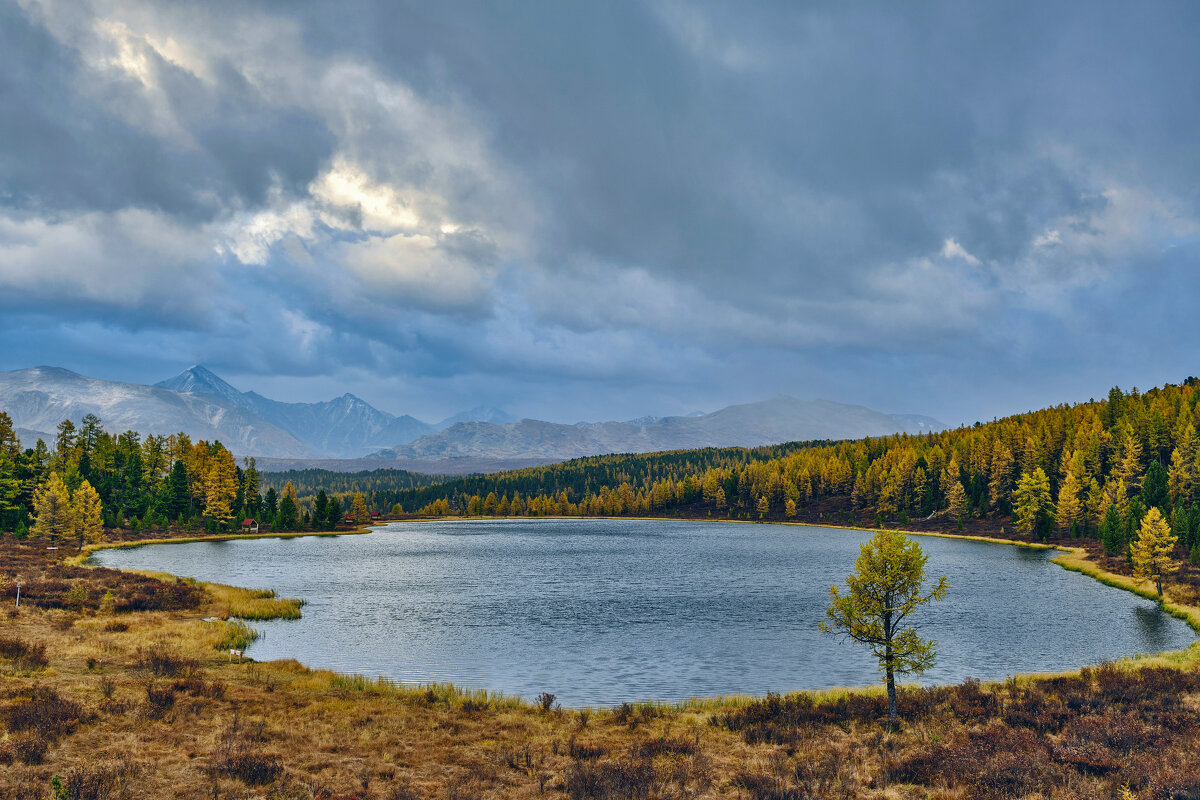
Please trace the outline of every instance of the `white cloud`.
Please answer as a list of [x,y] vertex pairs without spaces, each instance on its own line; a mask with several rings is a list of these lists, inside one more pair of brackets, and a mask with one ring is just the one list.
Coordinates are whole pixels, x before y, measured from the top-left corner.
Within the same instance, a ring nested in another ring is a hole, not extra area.
[[1050,229],[1034,238],[1032,245],[1034,248],[1051,247],[1062,243],[1061,235],[1058,229]]
[[947,259],[956,258],[960,258],[973,265],[981,264],[979,259],[967,251],[955,238],[951,237],[946,239],[939,254],[943,258]]

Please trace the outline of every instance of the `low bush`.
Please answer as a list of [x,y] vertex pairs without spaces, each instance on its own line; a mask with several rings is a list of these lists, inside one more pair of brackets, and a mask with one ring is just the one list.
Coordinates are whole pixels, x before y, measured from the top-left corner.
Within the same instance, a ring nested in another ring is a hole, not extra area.
[[70,732],[81,722],[84,715],[83,707],[78,703],[60,696],[53,690],[34,686],[27,697],[7,706],[0,712],[10,732],[33,731],[48,741],[53,741],[61,736]]
[[155,677],[190,677],[198,671],[199,665],[197,661],[183,656],[165,644],[158,642],[138,649],[138,666]]
[[29,671],[43,668],[47,666],[49,662],[46,656],[46,646],[42,644],[31,644],[14,637],[0,637],[0,657],[10,661],[15,669],[19,671]]
[[129,780],[138,774],[136,767],[129,761],[118,761],[99,763],[87,763],[75,766],[68,771],[63,784],[67,800],[108,800],[125,796]]
[[159,686],[151,681],[146,684],[146,692],[147,710],[150,716],[160,716],[164,714],[174,706],[176,701],[176,690],[173,685]]
[[568,768],[565,780],[566,795],[573,800],[585,800],[593,798],[608,800],[642,800],[655,796],[661,784],[660,778],[651,759],[631,757],[601,762],[577,760]]

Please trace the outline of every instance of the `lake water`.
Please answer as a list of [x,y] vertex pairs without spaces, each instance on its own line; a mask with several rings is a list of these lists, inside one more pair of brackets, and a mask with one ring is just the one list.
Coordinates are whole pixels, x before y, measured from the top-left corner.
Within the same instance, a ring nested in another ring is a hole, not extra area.
[[[542,691],[554,693],[564,705],[613,704],[625,701],[865,685],[878,681],[876,665],[865,649],[818,632],[831,584],[843,585],[867,532],[789,526],[706,522],[581,519],[577,520],[499,520],[393,523],[365,535],[171,544],[97,552],[93,560],[107,566],[156,570],[239,586],[273,588],[282,596],[305,598],[302,620],[254,623],[264,635],[247,653],[260,660],[295,658],[308,665],[411,682],[444,681],[532,698]],[[1185,647],[1195,639],[1187,625],[1159,611],[1154,603],[1050,564],[1051,552],[962,540],[917,537],[928,557],[928,576],[949,576],[949,597],[918,612],[922,633],[938,642],[938,662],[921,682],[948,683],[971,677],[996,680],[1018,672],[1065,670],[1126,655]]]

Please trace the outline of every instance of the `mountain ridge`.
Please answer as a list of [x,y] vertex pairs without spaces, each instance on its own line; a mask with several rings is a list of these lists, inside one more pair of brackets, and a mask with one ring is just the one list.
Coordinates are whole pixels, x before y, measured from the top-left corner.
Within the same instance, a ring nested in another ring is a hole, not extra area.
[[910,414],[885,414],[865,407],[824,400],[802,400],[784,395],[757,402],[733,405],[705,414],[640,417],[632,420],[566,424],[526,418],[517,420],[495,408],[477,407],[430,424],[408,415],[397,416],[377,409],[351,393],[316,403],[291,403],[268,398],[255,391],[241,391],[199,363],[153,386],[92,378],[62,368],[45,366],[0,373],[0,407],[8,410],[22,436],[51,440],[61,419],[79,420],[88,413],[97,415],[112,433],[132,428],[146,435],[184,432],[196,439],[220,440],[234,452],[295,465],[310,462],[330,467],[335,463],[388,466],[401,462],[437,472],[455,472],[498,465],[549,463],[593,455],[732,446],[752,447],[791,441],[850,439],[904,432],[920,433],[944,427],[933,418]]
[[824,400],[807,401],[782,395],[764,401],[729,406],[701,416],[645,417],[627,422],[578,423],[571,425],[524,418],[513,423],[460,422],[444,430],[373,454],[367,457],[408,462],[459,459],[540,459],[555,461],[611,453],[648,452],[705,447],[756,446],[792,441],[859,438],[905,432],[920,433],[943,427],[937,420],[919,415],[888,415],[865,407]]

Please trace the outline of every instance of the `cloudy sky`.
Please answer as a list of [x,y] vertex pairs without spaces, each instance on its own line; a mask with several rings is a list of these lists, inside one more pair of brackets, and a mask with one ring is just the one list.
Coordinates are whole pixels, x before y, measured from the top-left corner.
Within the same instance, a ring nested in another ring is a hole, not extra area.
[[52,363],[102,378],[154,382],[199,361],[243,388],[288,400],[318,400],[350,390],[383,409],[434,419],[485,402],[521,415],[568,421],[688,412],[785,393],[933,415],[953,424],[1103,394],[1111,384],[1148,386],[1200,373],[1200,47],[1200,6],[1192,2],[946,3],[544,2],[494,3],[0,1],[0,370]]

